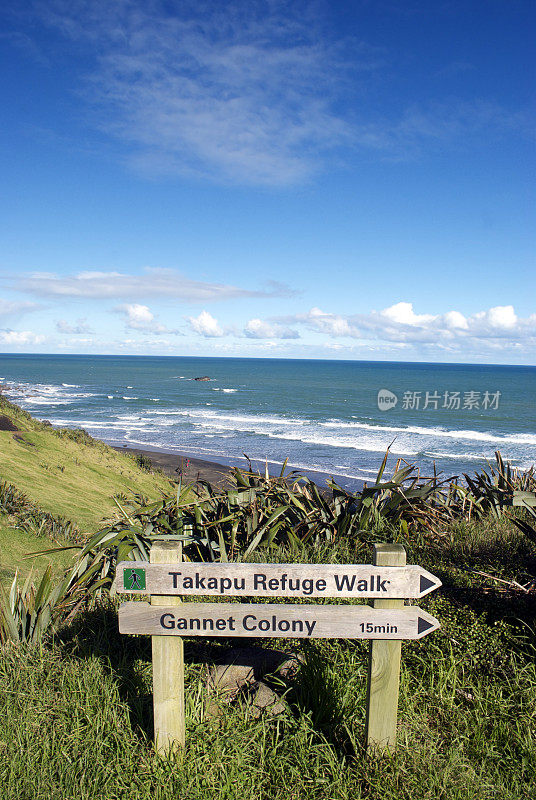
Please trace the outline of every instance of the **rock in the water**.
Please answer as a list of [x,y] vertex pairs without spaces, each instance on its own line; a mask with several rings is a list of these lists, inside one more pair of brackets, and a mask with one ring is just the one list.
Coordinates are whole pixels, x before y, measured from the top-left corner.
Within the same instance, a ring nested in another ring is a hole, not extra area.
[[16,432],[20,430],[9,417],[5,415],[0,415],[0,431],[11,431]]
[[212,379],[208,376],[204,376],[200,377],[195,377],[194,381],[209,381]]

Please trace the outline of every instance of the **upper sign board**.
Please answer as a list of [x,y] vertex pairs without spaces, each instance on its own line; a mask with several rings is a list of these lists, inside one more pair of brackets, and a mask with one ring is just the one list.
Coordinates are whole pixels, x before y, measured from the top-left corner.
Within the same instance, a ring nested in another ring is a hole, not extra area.
[[387,567],[364,565],[303,564],[270,564],[185,562],[177,564],[150,564],[146,562],[119,562],[116,573],[116,590],[120,593],[133,593],[154,595],[243,596],[308,598],[313,597],[338,598],[387,598],[414,599],[421,598],[441,586],[441,580],[419,566]]

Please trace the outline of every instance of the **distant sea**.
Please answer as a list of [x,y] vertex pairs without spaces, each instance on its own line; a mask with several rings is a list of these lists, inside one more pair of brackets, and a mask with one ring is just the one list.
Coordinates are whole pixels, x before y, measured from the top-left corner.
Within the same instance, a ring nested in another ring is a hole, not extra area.
[[[390,444],[389,470],[399,459],[418,465],[423,475],[432,474],[434,467],[446,477],[482,469],[497,449],[516,466],[525,470],[536,460],[536,367],[386,362],[167,357],[36,355],[0,355],[0,382],[5,395],[38,418],[48,420],[55,426],[81,427],[108,443],[164,450],[244,466],[244,453],[256,462],[268,460],[273,473],[287,457],[290,465],[305,472],[312,470],[330,474],[346,487],[374,478],[386,449]],[[379,408],[378,393],[388,400]],[[206,375],[210,381],[195,381]]]

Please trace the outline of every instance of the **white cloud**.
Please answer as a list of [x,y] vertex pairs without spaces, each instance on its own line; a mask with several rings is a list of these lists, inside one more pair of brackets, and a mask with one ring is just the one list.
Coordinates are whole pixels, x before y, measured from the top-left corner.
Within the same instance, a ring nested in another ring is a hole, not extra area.
[[207,338],[213,338],[225,336],[225,331],[220,326],[217,320],[207,311],[203,310],[197,317],[188,317],[189,321],[192,328],[195,332]]
[[492,327],[497,328],[504,328],[509,329],[514,328],[517,322],[517,317],[511,304],[507,306],[498,306],[490,309],[487,313],[487,319]]
[[530,137],[533,126],[531,115],[522,111],[512,111],[493,102],[478,100],[467,102],[454,97],[447,100],[426,105],[413,105],[403,110],[398,117],[390,116],[371,118],[366,122],[356,124],[353,132],[356,145],[377,151],[384,156],[396,160],[407,160],[420,156],[423,151],[432,152],[439,149],[443,150],[462,141],[465,147],[470,143],[479,145],[484,134],[488,139],[517,136]]
[[373,311],[367,314],[343,315],[327,312],[315,307],[306,313],[277,319],[279,323],[304,326],[310,330],[326,334],[333,339],[348,338],[360,340],[361,344],[368,347],[375,342],[388,342],[390,347],[410,345],[448,350],[454,352],[472,351],[480,348],[513,349],[519,347],[529,348],[536,345],[536,313],[523,320],[517,316],[512,306],[499,306],[467,316],[456,310],[451,310],[442,314],[416,313],[411,302],[401,301],[379,312]]
[[[75,325],[70,324],[65,319],[61,319],[56,322],[56,328],[59,333],[66,334],[83,334],[94,333],[88,324],[86,318],[78,318]],[[86,340],[79,340],[82,344]]]
[[430,322],[434,319],[434,315],[424,314],[418,315],[414,313],[412,303],[404,302],[400,302],[390,307],[385,309],[381,312],[382,316],[386,317],[393,322],[404,325],[409,325],[413,326],[426,324]]
[[55,0],[40,4],[42,21],[60,29],[64,35],[89,48],[96,62],[87,85],[88,98],[94,102],[100,127],[132,146],[132,160],[144,170],[206,175],[250,183],[273,185],[292,184],[316,172],[325,154],[350,138],[350,127],[336,107],[343,90],[350,91],[353,82],[349,80],[350,64],[354,78],[376,68],[379,51],[356,41],[335,40],[321,24],[322,13],[316,3],[290,3],[285,0],[236,0],[207,6],[202,2],[175,3],[95,0],[90,3]]
[[29,331],[16,331],[9,329],[0,330],[0,343],[10,345],[18,346],[32,344],[39,344],[44,343],[46,336]]
[[444,316],[445,323],[449,329],[450,328],[464,330],[468,330],[468,324],[467,320],[464,315],[457,311],[448,311]]
[[40,295],[61,297],[142,299],[151,296],[160,296],[180,299],[186,301],[204,302],[242,297],[274,297],[291,295],[293,291],[281,283],[269,282],[266,290],[249,290],[230,285],[205,282],[191,279],[173,270],[157,268],[148,268],[140,275],[115,272],[91,271],[80,272],[74,275],[58,275],[54,273],[35,272],[20,279],[11,278],[11,282],[19,289]]
[[328,334],[334,337],[341,336],[352,336],[353,332],[351,327],[346,319],[339,315],[327,313],[314,306],[309,313],[309,321],[312,327],[318,330]]
[[136,330],[159,335],[162,334],[172,334],[181,335],[181,332],[177,330],[172,330],[163,325],[156,320],[155,316],[148,306],[135,303],[130,304],[125,304],[118,306],[114,309],[115,312],[124,315],[126,328],[132,330]]
[[[233,0],[209,4],[202,0],[167,3],[163,0],[33,0],[39,19],[75,42],[89,71],[84,84],[86,100],[92,105],[95,126],[127,145],[120,157],[146,173],[196,175],[212,179],[273,186],[295,184],[309,179],[333,160],[340,167],[342,148],[377,151],[382,158],[406,159],[426,149],[444,148],[455,141],[480,143],[482,136],[526,134],[533,128],[528,115],[507,109],[485,99],[468,102],[454,97],[424,105],[401,108],[391,102],[388,109],[375,99],[378,86],[400,88],[395,78],[407,65],[395,60],[397,54],[335,31],[330,4],[304,0]],[[466,69],[464,61],[450,66]]]
[[254,318],[249,320],[244,328],[244,335],[249,338],[256,339],[295,339],[299,338],[299,333],[292,329],[276,324],[272,324],[258,318]]
[[127,327],[143,330],[153,326],[154,322],[154,315],[147,306],[139,304],[128,304],[117,307],[117,311],[123,312],[127,318]]
[[323,347],[328,350],[337,351],[335,352],[340,351],[345,349],[345,345],[339,342],[330,342],[328,341],[323,343]]
[[317,307],[312,307],[310,311],[304,314],[300,314],[290,317],[279,318],[277,322],[284,322],[288,324],[304,324],[310,329],[321,332],[333,337],[346,336],[357,338],[361,338],[361,332],[349,322],[349,318],[342,315],[324,311]]
[[7,318],[7,317],[20,315],[24,313],[36,310],[40,307],[38,304],[26,301],[8,301],[0,297],[0,318]]

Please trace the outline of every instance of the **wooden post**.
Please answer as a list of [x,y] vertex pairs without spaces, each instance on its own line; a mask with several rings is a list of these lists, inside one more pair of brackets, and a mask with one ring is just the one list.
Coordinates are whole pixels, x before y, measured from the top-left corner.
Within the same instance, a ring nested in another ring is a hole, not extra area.
[[[182,637],[152,636],[153,694],[155,748],[160,755],[185,745],[184,671],[184,650]],[[150,563],[162,563],[173,564],[182,562],[182,546],[181,542],[163,541],[153,543],[150,553]],[[180,605],[181,597],[151,595],[151,605],[170,606]]]
[[[396,744],[396,736],[401,650],[401,640],[372,640],[369,645],[369,657],[366,720],[366,744],[368,753],[375,754],[394,751]],[[406,553],[404,547],[398,544],[376,544],[374,548],[373,564],[377,566],[406,566]],[[375,609],[398,609],[404,607],[404,599],[379,599],[372,601]]]

